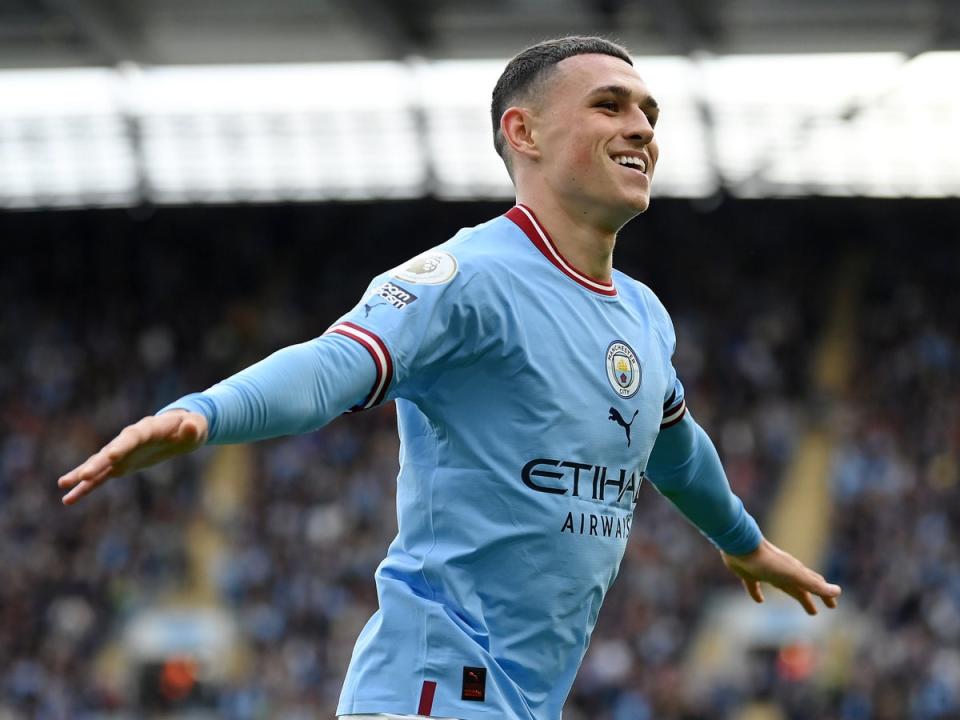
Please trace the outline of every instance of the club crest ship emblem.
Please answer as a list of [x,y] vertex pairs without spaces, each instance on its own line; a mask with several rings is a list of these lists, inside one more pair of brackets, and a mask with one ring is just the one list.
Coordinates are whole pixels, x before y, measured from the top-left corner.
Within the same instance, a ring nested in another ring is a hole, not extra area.
[[617,340],[610,344],[606,352],[606,369],[608,380],[614,391],[622,398],[629,398],[634,396],[639,389],[642,379],[642,369],[635,353],[625,341]]

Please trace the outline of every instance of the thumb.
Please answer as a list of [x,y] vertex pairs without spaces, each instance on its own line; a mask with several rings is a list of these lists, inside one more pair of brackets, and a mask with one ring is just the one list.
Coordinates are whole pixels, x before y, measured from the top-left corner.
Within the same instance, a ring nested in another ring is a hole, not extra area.
[[184,418],[181,422],[177,430],[176,437],[177,440],[183,442],[194,442],[199,439],[200,434],[200,430],[197,424],[188,418]]
[[182,415],[179,423],[173,433],[171,438],[175,443],[198,444],[205,442],[207,431],[207,424],[204,416],[191,412]]

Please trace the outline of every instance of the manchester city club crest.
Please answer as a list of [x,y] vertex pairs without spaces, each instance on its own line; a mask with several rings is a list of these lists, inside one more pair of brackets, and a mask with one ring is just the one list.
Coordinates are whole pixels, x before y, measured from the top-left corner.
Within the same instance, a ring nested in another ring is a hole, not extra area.
[[609,344],[606,353],[606,368],[607,376],[611,386],[620,397],[625,399],[633,397],[638,391],[642,381],[642,369],[636,355],[630,346],[625,341],[617,340]]

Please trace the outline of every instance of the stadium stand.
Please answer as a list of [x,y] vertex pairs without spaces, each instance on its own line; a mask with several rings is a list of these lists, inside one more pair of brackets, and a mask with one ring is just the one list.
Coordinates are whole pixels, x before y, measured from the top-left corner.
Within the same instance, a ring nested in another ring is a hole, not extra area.
[[[201,388],[284,345],[317,335],[360,296],[370,277],[469,224],[505,210],[502,205],[422,202],[407,203],[85,212],[0,215],[8,261],[0,265],[0,423],[0,718],[134,717],[192,707],[196,716],[248,719],[330,717],[356,634],[376,605],[372,574],[396,528],[393,494],[398,449],[391,406],[338,420],[317,433],[236,450],[208,449],[132,480],[118,481],[73,509],[60,506],[54,479],[126,424],[188,390]],[[568,720],[727,719],[762,699],[772,719],[950,718],[960,713],[960,560],[956,539],[960,445],[960,333],[957,326],[955,208],[935,203],[901,205],[894,217],[882,202],[728,202],[709,212],[668,200],[622,234],[617,266],[651,284],[672,311],[680,340],[676,360],[694,414],[716,441],[734,488],[763,523],[799,437],[813,417],[828,424],[835,447],[830,478],[834,508],[823,567],[871,629],[848,662],[828,678],[823,668],[800,672],[790,653],[756,653],[747,682],[690,693],[684,666],[708,600],[715,592],[737,588],[709,546],[649,486],[641,495],[626,561],[608,599],[565,714]],[[831,270],[852,246],[865,255],[866,277],[857,317],[856,354],[849,388],[830,397],[810,395],[813,348],[830,315]],[[149,632],[132,632],[168,609],[189,612],[213,607],[234,629],[227,654],[197,667],[189,657],[149,655]],[[919,223],[929,239],[920,245],[903,241],[897,230]]]

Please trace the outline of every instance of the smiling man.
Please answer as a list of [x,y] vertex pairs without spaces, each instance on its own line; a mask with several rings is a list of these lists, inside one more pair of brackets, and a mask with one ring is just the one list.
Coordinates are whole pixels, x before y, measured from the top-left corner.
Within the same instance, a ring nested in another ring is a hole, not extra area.
[[399,531],[376,575],[380,607],[358,638],[337,711],[341,717],[423,717],[558,720],[588,643],[605,595],[619,571],[641,482],[648,479],[709,539],[755,600],[762,603],[761,580],[795,597],[809,614],[815,614],[814,595],[833,608],[841,590],[764,539],[755,521],[731,491],[713,444],[692,418],[671,360],[676,338],[668,313],[650,289],[611,267],[617,230],[648,207],[657,156],[657,104],[623,48],[600,38],[569,37],[534,45],[510,61],[493,92],[494,142],[516,186],[518,204],[501,217],[459,232],[454,238],[375,278],[359,303],[317,339],[285,349],[202,393],[187,396],[126,429],[106,447],[59,480],[69,505],[109,479],[209,443],[241,442],[316,429],[348,409],[364,409],[395,398],[402,446],[397,495]]

